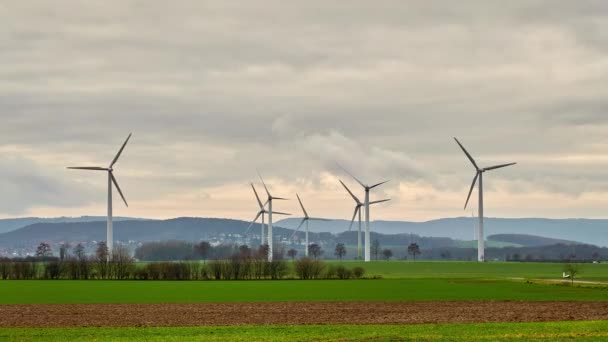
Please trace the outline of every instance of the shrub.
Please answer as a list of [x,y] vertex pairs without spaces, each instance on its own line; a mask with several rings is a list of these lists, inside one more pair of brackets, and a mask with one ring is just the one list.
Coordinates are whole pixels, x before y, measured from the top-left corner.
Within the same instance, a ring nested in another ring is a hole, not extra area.
[[336,272],[336,276],[340,279],[344,280],[345,279],[350,279],[351,277],[352,271],[342,265],[338,265],[335,270]]
[[288,268],[286,262],[282,260],[273,260],[273,261],[269,263],[270,273],[270,278],[274,280],[279,279],[281,279],[286,276],[288,272]]
[[308,258],[303,258],[296,261],[294,267],[295,272],[298,277],[303,280],[315,279],[319,279],[322,273],[325,268],[325,264],[321,261]]
[[326,271],[324,277],[324,279],[331,279],[336,277],[336,267],[332,265],[328,265],[330,266],[326,267]]
[[49,262],[45,264],[44,274],[44,278],[47,279],[59,279],[61,275],[61,264],[58,262]]
[[365,269],[363,267],[357,266],[358,267],[354,267],[352,271],[352,276],[354,279],[358,279],[362,278],[365,273]]

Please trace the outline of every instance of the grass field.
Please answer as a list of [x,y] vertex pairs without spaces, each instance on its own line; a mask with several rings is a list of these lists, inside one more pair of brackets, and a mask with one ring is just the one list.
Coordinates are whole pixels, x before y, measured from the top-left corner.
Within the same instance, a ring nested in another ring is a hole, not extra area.
[[[559,279],[564,265],[555,263],[507,263],[379,261],[368,263],[345,260],[342,264],[348,267],[363,266],[368,277],[379,275],[384,279],[303,281],[297,280],[271,281],[87,281],[52,280],[0,281],[0,304],[140,303],[182,303],[340,301],[476,301],[499,300],[536,301],[608,301],[608,285],[565,285],[513,279]],[[262,340],[285,341],[332,340],[380,340],[451,341],[471,340],[476,341],[560,341],[564,340],[591,341],[608,339],[608,321],[592,322],[583,322],[416,325],[348,325],[292,326],[271,325],[257,326],[219,326],[150,328],[0,328],[0,340],[14,341],[53,340],[88,341],[103,340],[121,341],[134,340],[157,341],[209,340],[248,341]],[[608,264],[586,264],[582,266],[581,280],[608,281]]]
[[[506,262],[495,262],[479,263],[475,262],[407,261],[376,261],[368,263],[357,261],[343,261],[342,264],[349,267],[360,266],[364,267],[368,276],[375,275],[380,275],[385,278],[401,279],[406,278],[518,278],[545,279],[560,279],[562,275],[563,263],[528,263]],[[608,281],[608,263],[594,264],[579,264],[581,269],[580,280],[589,280]],[[341,263],[337,261],[331,264]]]
[[43,281],[0,281],[0,304],[24,304],[29,303],[42,304],[65,303],[177,303],[200,302],[265,302],[288,301],[419,301],[450,300],[518,300],[551,301],[567,300],[604,301],[608,300],[608,287],[602,286],[587,287],[550,284],[528,283],[521,281],[461,279],[384,279],[380,280],[266,281],[116,281]]
[[281,341],[338,340],[372,340],[377,341],[400,340],[423,341],[556,341],[595,341],[608,339],[608,321],[592,321],[586,322],[520,323],[464,324],[430,325],[368,325],[277,326],[180,327],[162,328],[58,328],[46,329],[28,328],[24,329],[12,328],[0,328],[0,341],[32,341],[36,340],[55,341],[94,341],[98,340],[123,341],[143,340],[148,341],[244,341],[266,340]]

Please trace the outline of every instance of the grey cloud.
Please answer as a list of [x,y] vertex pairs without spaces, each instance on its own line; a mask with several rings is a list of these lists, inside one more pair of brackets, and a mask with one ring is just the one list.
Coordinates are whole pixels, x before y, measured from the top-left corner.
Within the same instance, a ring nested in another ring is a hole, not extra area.
[[338,160],[368,180],[391,178],[393,191],[399,182],[415,182],[446,191],[459,191],[470,184],[470,167],[451,138],[458,135],[482,163],[525,160],[517,169],[495,175],[497,181],[513,182],[512,192],[521,186],[576,196],[582,192],[604,191],[601,167],[581,169],[567,163],[542,163],[543,155],[600,154],[605,135],[598,126],[604,126],[607,73],[606,54],[608,27],[606,5],[603,1],[572,2],[568,1],[471,1],[447,4],[443,1],[411,2],[395,1],[332,3],[313,1],[289,5],[279,0],[252,3],[187,1],[171,4],[158,2],[84,3],[60,1],[47,4],[12,3],[0,5],[0,18],[7,29],[0,33],[0,111],[3,121],[0,145],[18,146],[34,152],[41,168],[50,162],[54,168],[73,160],[107,160],[130,130],[136,134],[120,167],[120,178],[134,198],[144,200],[155,193],[168,194],[195,189],[205,194],[208,187],[229,183],[244,183],[255,177],[254,168],[289,182],[305,178],[318,188],[320,171],[339,173],[334,164]]

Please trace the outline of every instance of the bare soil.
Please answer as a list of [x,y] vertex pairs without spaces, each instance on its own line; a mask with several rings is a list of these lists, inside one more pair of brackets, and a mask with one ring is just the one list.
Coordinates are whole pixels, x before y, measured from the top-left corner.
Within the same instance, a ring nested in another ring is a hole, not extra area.
[[116,327],[171,326],[236,325],[299,325],[322,324],[414,324],[437,323],[530,322],[585,320],[608,320],[608,302],[540,302],[494,301],[477,302],[461,301],[459,302],[327,302],[245,303],[195,304],[65,304],[43,305],[0,305],[0,327]]

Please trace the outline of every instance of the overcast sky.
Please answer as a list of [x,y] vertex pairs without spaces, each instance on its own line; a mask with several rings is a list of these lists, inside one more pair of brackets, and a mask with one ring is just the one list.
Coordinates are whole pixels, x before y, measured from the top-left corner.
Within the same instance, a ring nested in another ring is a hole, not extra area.
[[[298,191],[312,216],[350,218],[353,203],[337,181],[340,177],[363,197],[362,189],[335,165],[338,161],[366,182],[392,181],[372,193],[372,199],[390,197],[392,201],[372,209],[372,219],[417,220],[470,215],[476,200],[466,212],[462,209],[475,171],[451,137],[457,136],[482,165],[515,161],[519,165],[485,174],[486,215],[498,217],[608,217],[608,2],[604,1],[296,1],[171,1],[65,1],[31,2],[11,0],[0,2],[0,217],[106,215],[106,179],[104,173],[66,170],[69,165],[108,165],[130,131],[134,135],[116,167],[116,176],[131,206],[124,208],[115,196],[115,215],[162,218],[188,216],[251,218],[257,209],[248,181],[258,182],[256,168],[264,175],[274,195],[293,198]],[[302,215],[296,201],[277,203],[275,209]]]

